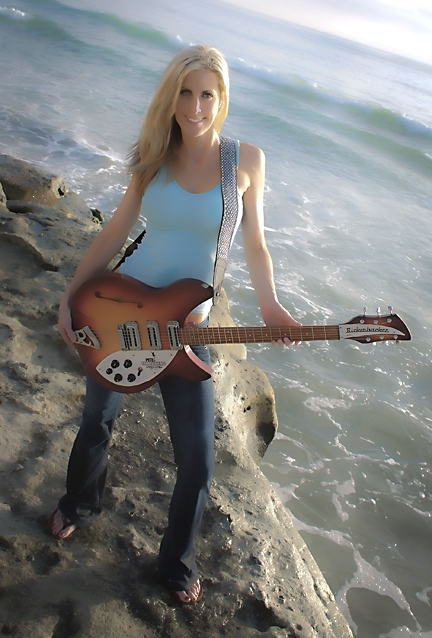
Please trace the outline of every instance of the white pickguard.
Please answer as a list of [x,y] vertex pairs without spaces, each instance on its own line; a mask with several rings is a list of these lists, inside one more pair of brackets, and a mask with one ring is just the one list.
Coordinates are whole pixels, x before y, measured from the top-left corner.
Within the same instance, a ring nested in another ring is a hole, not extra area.
[[104,359],[97,365],[96,369],[101,376],[110,382],[121,387],[131,387],[140,385],[155,378],[160,373],[169,365],[179,351],[176,350],[141,350],[137,351],[121,351],[111,354]]

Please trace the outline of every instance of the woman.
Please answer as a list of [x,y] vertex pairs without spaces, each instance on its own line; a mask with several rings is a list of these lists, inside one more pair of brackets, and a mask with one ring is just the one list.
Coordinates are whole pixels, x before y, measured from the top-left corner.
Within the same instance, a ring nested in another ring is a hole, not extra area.
[[[59,330],[67,344],[74,345],[75,337],[71,322],[70,300],[75,291],[89,278],[104,271],[113,258],[122,248],[139,217],[142,208],[147,221],[147,233],[143,244],[121,265],[121,271],[155,287],[165,286],[179,279],[190,277],[212,284],[217,239],[222,217],[220,131],[228,111],[229,91],[228,67],[224,58],[216,49],[195,45],[179,53],[169,65],[152,99],[138,140],[131,154],[130,170],[132,174],[130,184],[116,212],[93,242],[61,300],[59,314]],[[202,597],[202,586],[198,576],[194,544],[195,535],[208,497],[214,462],[214,410],[212,380],[189,381],[171,375],[159,383],[167,414],[177,468],[177,479],[170,506],[168,525],[160,547],[159,568],[164,584],[184,604],[196,602]],[[67,489],[51,519],[51,531],[57,538],[66,538],[78,527],[88,525],[100,511],[106,476],[108,448],[114,422],[119,410],[121,395],[101,387],[94,381],[88,378],[86,399],[81,426],[72,450],[68,468]],[[263,219],[264,158],[260,149],[247,143],[236,143],[237,159],[237,182],[246,260],[264,322],[267,326],[299,325],[278,302],[273,279],[272,263],[264,240]],[[188,323],[207,325],[211,300],[194,309],[187,318]],[[199,346],[193,349],[200,358],[209,363],[207,347]]]

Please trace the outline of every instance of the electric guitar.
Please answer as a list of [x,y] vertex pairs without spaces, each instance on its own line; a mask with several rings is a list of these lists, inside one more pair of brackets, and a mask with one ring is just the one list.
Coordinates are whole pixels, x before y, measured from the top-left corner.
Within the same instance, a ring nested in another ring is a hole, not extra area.
[[77,290],[71,301],[72,323],[76,338],[76,347],[86,372],[102,386],[123,393],[139,392],[151,386],[167,375],[176,375],[192,380],[202,380],[211,377],[212,369],[200,360],[191,349],[192,345],[207,344],[263,343],[286,338],[295,341],[340,340],[345,339],[365,343],[388,340],[400,341],[412,339],[408,328],[396,314],[370,316],[362,315],[340,325],[319,325],[292,327],[200,327],[184,325],[186,317],[198,305],[213,295],[212,287],[194,279],[183,279],[163,288],[153,288],[126,275],[110,272],[90,279]]

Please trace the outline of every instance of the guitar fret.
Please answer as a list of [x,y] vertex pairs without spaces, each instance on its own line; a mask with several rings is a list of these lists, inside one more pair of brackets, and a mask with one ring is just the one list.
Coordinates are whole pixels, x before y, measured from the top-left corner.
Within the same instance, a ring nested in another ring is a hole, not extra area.
[[319,326],[277,327],[273,328],[265,327],[241,327],[237,326],[221,327],[221,326],[205,328],[195,327],[184,327],[179,329],[179,336],[181,344],[199,345],[214,344],[216,345],[241,343],[245,344],[250,343],[269,343],[287,338],[293,341],[308,341],[329,340],[340,339],[338,325],[324,325]]

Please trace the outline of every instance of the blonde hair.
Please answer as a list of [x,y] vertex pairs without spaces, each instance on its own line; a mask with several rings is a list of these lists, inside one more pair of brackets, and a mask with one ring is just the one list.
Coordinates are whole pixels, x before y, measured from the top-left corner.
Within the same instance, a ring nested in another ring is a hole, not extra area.
[[217,49],[203,45],[196,45],[183,50],[174,57],[165,71],[149,105],[138,140],[132,148],[129,158],[129,172],[138,174],[138,181],[140,189],[143,194],[148,184],[158,173],[163,165],[172,161],[181,142],[181,130],[175,118],[176,104],[185,78],[190,72],[200,70],[211,70],[218,75],[221,105],[215,120],[215,129],[219,133],[228,113],[229,97],[229,71],[227,63],[224,57]]

